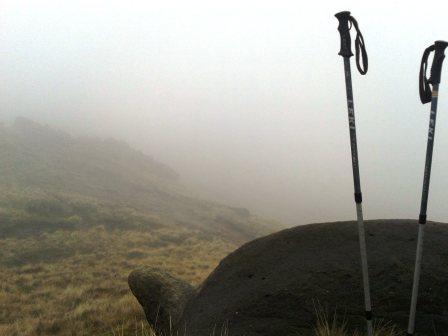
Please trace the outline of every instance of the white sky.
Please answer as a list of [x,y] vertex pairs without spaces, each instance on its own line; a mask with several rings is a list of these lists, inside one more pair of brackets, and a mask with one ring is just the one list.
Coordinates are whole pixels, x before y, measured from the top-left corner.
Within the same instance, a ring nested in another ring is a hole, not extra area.
[[[0,2],[0,118],[9,119],[18,115],[74,130],[125,139],[176,169],[186,181],[206,190],[208,196],[295,224],[355,218],[342,59],[338,56],[339,42],[335,12],[349,9],[357,20],[364,35],[369,56],[369,73],[365,76],[360,76],[352,62],[361,172],[366,218],[416,218],[418,214],[425,153],[429,106],[421,106],[418,95],[418,73],[422,51],[436,39],[448,39],[447,2],[433,1],[429,4],[405,1],[138,1],[4,1]],[[448,221],[448,178],[448,87],[446,71],[442,78],[428,218]]]

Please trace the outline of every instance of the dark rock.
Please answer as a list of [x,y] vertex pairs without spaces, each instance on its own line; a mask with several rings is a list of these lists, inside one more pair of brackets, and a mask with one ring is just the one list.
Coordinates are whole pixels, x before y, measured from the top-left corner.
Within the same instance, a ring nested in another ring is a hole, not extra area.
[[179,279],[174,278],[166,272],[156,268],[148,267],[144,267],[130,273],[128,280],[129,287],[134,295],[142,306],[149,324],[159,333],[165,335],[169,335],[171,327],[177,323],[181,315],[186,303],[194,294],[194,290],[192,286]]
[[[187,328],[189,336],[209,336],[213,329],[219,332],[223,325],[228,325],[230,336],[279,336],[294,332],[305,335],[315,325],[315,309],[317,302],[332,313],[336,309],[347,321],[349,328],[364,329],[363,312],[363,297],[356,222],[338,222],[301,226],[279,232],[250,242],[225,258],[202,285],[195,297],[188,302],[178,327],[182,329]],[[378,317],[396,323],[404,329],[407,321],[410,300],[417,234],[417,222],[412,220],[376,220],[366,222],[367,236],[374,314]],[[426,227],[425,243],[416,330],[423,335],[433,335],[435,327],[439,335],[447,335],[448,322],[448,224],[428,223]]]

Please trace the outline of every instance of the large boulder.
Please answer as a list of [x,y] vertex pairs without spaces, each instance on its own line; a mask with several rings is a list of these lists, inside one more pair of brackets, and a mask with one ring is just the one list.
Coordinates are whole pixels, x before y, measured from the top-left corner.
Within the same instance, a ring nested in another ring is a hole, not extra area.
[[172,326],[176,325],[180,318],[186,303],[194,295],[194,290],[192,286],[180,280],[175,278],[166,272],[160,269],[151,267],[143,267],[130,273],[128,280],[129,287],[134,295],[142,306],[149,324],[161,335],[170,335]]
[[[363,328],[363,298],[357,230],[356,222],[337,222],[302,226],[286,230],[252,241],[226,257],[202,285],[197,293],[187,304],[178,326],[181,330],[187,329],[190,336],[209,336],[213,330],[218,331],[225,325],[230,336],[273,336],[286,335],[290,332],[306,335],[315,323],[315,309],[318,304],[332,312],[336,309],[347,321],[349,328]],[[375,315],[397,324],[404,329],[407,321],[411,292],[417,233],[417,222],[412,220],[375,220],[366,222],[368,252],[374,310]],[[448,225],[432,222],[427,224],[416,328],[423,335],[434,335],[434,329],[441,335],[447,335],[448,325]]]

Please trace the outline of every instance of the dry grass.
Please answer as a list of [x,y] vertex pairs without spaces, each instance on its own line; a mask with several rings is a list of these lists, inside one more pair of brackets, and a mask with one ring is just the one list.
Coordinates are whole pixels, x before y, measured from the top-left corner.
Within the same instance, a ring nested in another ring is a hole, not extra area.
[[151,330],[140,327],[146,324],[142,310],[130,292],[127,285],[127,276],[132,269],[142,265],[160,266],[166,269],[174,275],[193,284],[199,284],[226,254],[236,247],[215,238],[203,238],[195,232],[179,229],[173,230],[164,228],[152,232],[116,230],[110,231],[99,226],[88,229],[72,231],[57,231],[27,238],[9,238],[0,240],[1,249],[0,262],[2,269],[0,276],[0,336],[26,336],[53,335],[57,336],[112,335],[151,335]]
[[105,335],[110,336],[160,336],[155,333],[152,329],[143,322],[139,324],[135,325],[133,333],[126,330],[127,329],[123,326],[113,328],[110,332]]
[[[314,336],[360,336],[364,334],[358,331],[350,332],[349,333],[345,320],[339,318],[336,312],[330,317],[328,313],[320,308],[316,310],[316,325],[314,331]],[[390,323],[379,320],[374,323],[374,336],[403,336],[405,332],[398,331],[396,327]]]
[[344,321],[340,322],[336,313],[335,312],[331,318],[327,314],[323,309],[316,310],[316,326],[314,332],[316,336],[347,336],[346,324]]

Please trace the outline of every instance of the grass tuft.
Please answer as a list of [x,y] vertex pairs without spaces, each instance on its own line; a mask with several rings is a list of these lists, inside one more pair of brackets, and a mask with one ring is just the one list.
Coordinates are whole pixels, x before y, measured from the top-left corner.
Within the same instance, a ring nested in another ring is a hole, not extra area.
[[[347,327],[347,324],[344,318],[341,319],[338,317],[336,311],[330,318],[328,312],[320,308],[316,310],[316,325],[314,329],[314,336],[358,336],[365,335],[365,332],[356,331],[350,332]],[[403,336],[404,332],[398,330],[398,328],[390,323],[382,320],[379,320],[374,322],[374,336]]]

